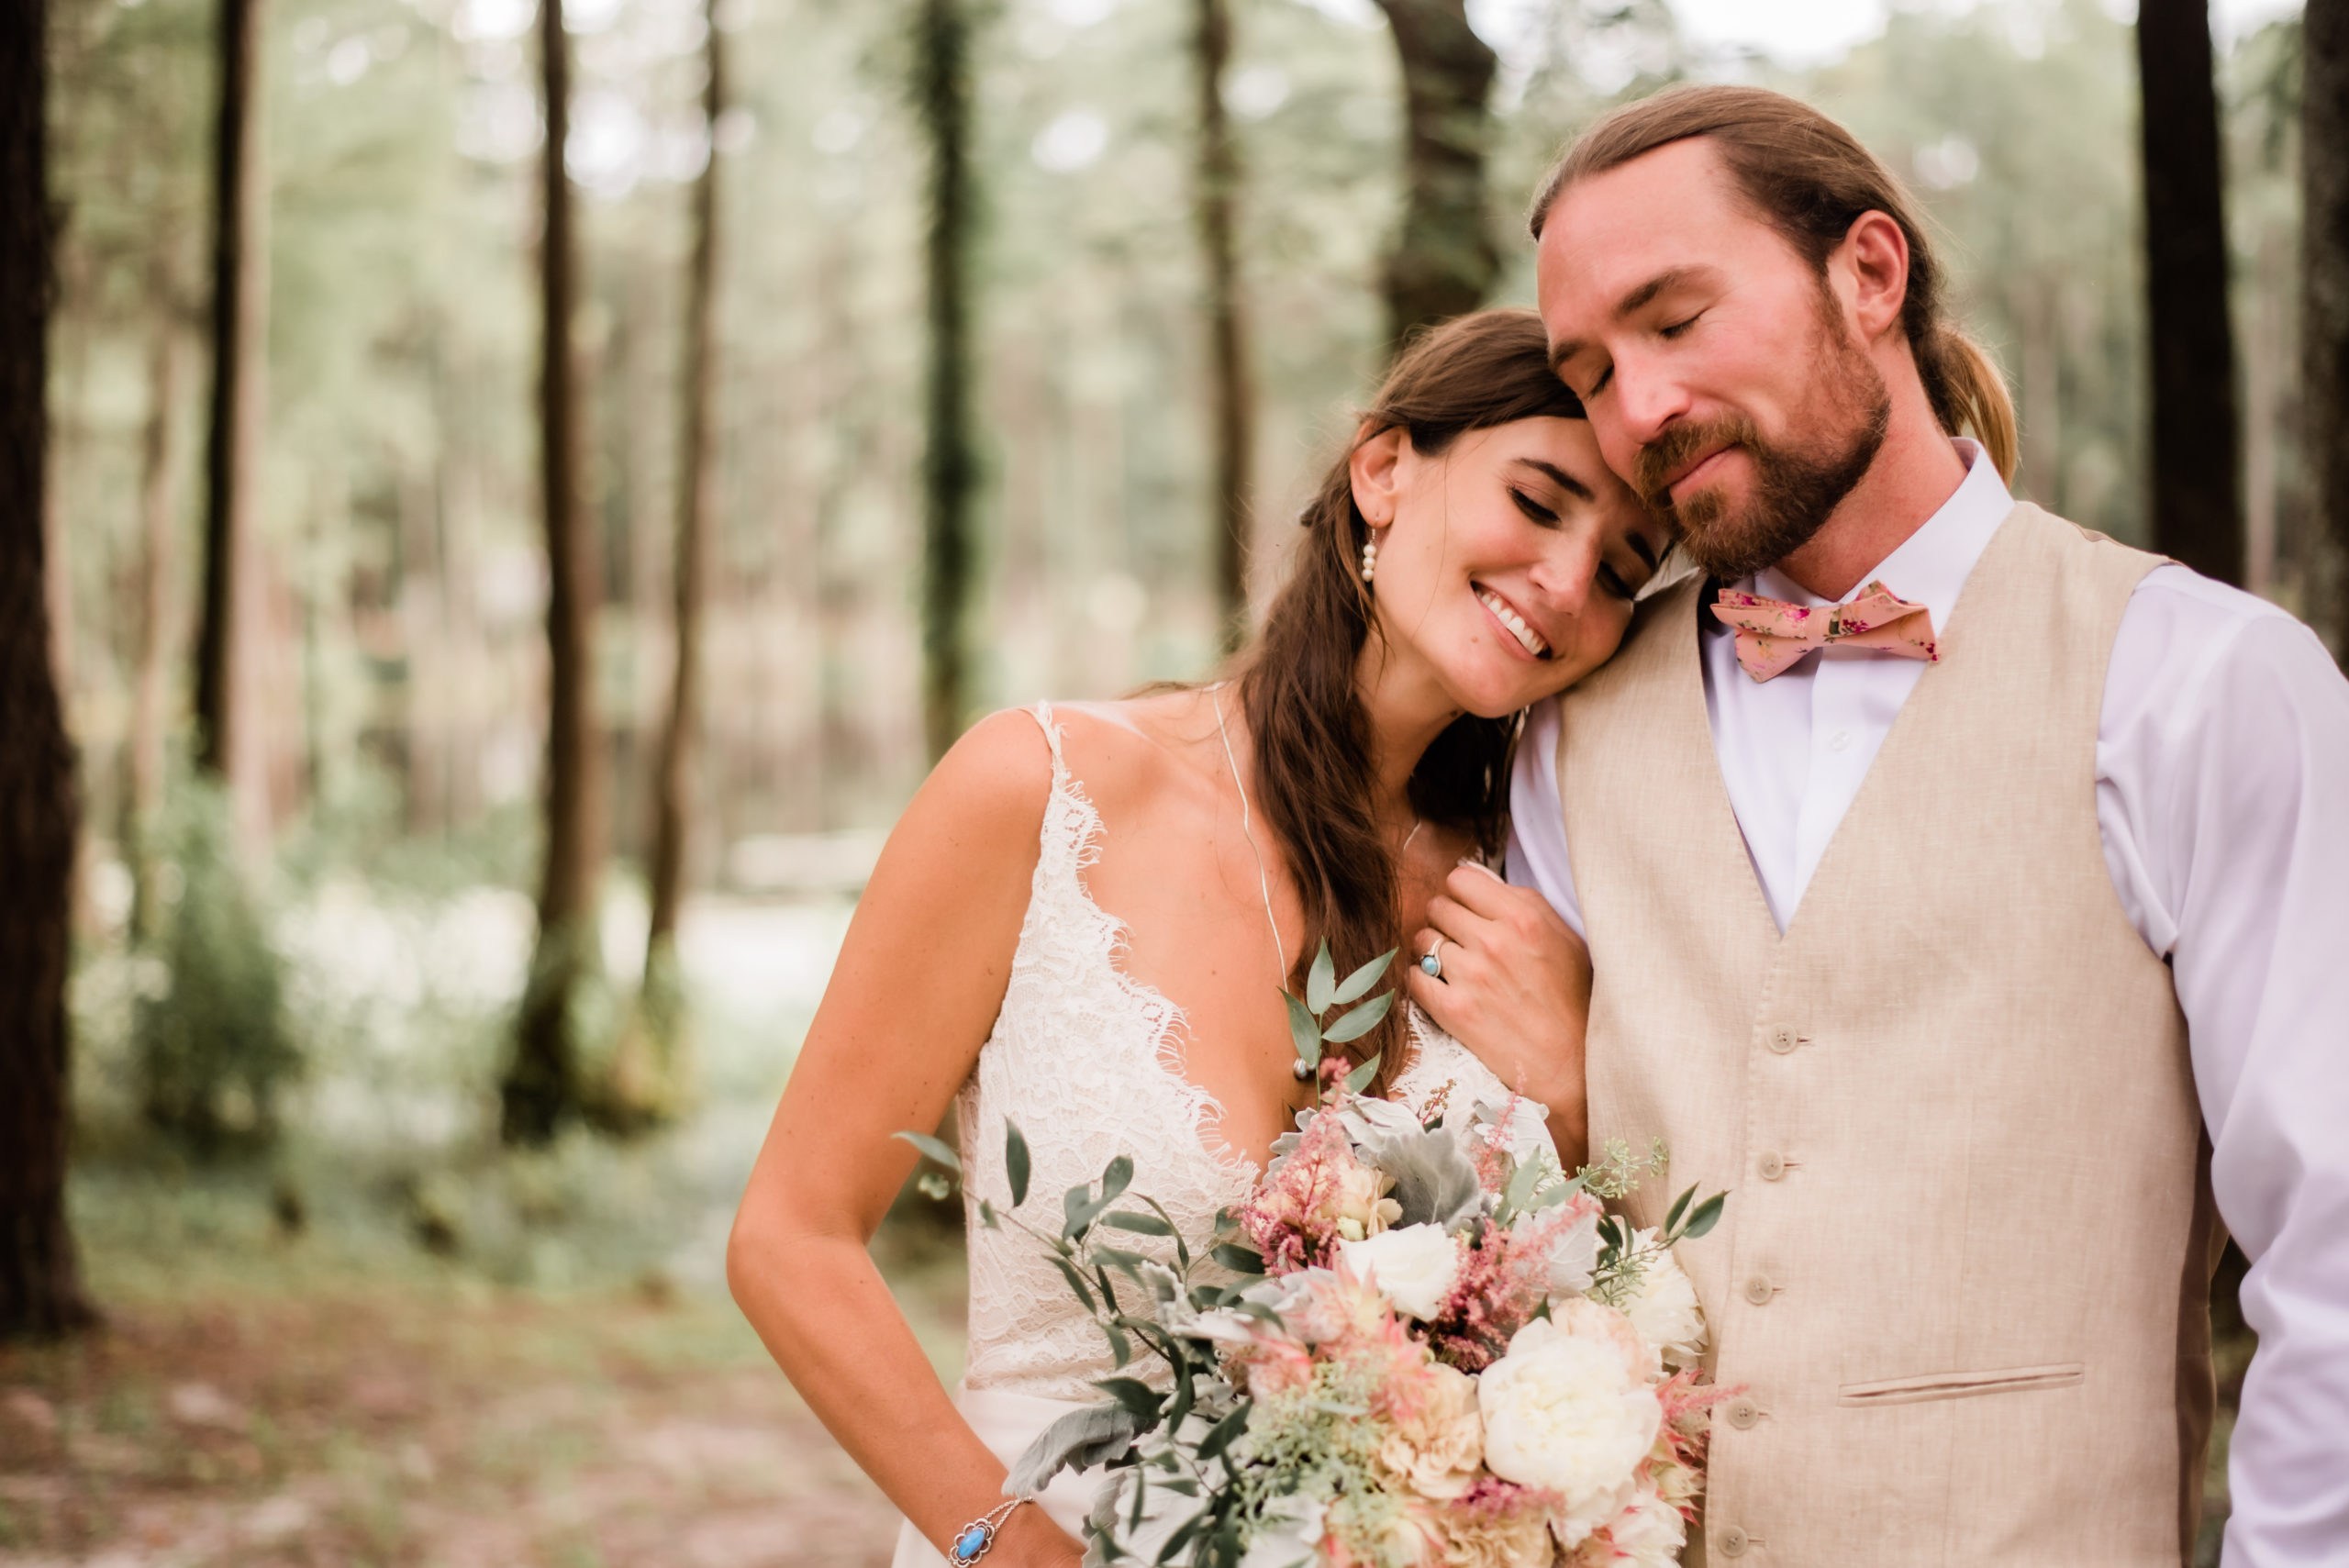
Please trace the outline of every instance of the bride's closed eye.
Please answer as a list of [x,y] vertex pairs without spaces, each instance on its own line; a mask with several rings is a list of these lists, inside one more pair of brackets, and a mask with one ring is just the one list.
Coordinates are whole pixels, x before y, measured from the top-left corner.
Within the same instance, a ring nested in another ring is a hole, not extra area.
[[1520,511],[1538,526],[1553,529],[1560,526],[1560,516],[1553,509],[1538,501],[1523,490],[1512,485],[1508,489],[1508,494]]

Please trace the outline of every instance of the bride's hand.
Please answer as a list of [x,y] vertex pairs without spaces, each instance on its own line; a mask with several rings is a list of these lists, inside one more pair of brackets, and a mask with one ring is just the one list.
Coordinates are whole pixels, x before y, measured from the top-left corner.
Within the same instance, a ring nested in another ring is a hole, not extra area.
[[[1430,900],[1427,926],[1413,937],[1407,981],[1411,997],[1437,1024],[1483,1062],[1506,1085],[1546,1106],[1559,1154],[1569,1172],[1587,1160],[1587,1126],[1584,1056],[1592,976],[1588,950],[1538,891],[1512,886],[1483,866],[1464,863],[1449,873],[1445,892]],[[1437,951],[1442,978],[1428,975],[1419,964],[1431,951]]]

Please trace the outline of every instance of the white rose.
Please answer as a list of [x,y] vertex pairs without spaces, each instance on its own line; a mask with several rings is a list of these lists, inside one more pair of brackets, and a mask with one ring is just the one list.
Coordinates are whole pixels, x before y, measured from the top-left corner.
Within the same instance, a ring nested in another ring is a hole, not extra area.
[[[1625,1312],[1646,1343],[1658,1352],[1664,1364],[1675,1370],[1698,1363],[1706,1341],[1706,1325],[1694,1286],[1669,1249],[1650,1256],[1643,1266],[1637,1292],[1625,1306]],[[1655,1231],[1638,1231],[1634,1245],[1643,1250],[1654,1245]]]
[[1435,1318],[1458,1275],[1461,1263],[1457,1243],[1440,1226],[1417,1224],[1388,1229],[1363,1240],[1344,1240],[1340,1245],[1345,1263],[1356,1276],[1372,1280],[1400,1313],[1423,1321]]
[[1569,1334],[1549,1319],[1537,1319],[1518,1331],[1508,1353],[1479,1374],[1486,1466],[1503,1479],[1556,1493],[1562,1503],[1552,1521],[1561,1545],[1571,1550],[1625,1507],[1634,1496],[1636,1469],[1652,1446],[1662,1424],[1662,1409],[1653,1391],[1633,1378],[1619,1348],[1603,1339]]
[[1675,1568],[1687,1540],[1687,1526],[1680,1513],[1651,1488],[1641,1488],[1630,1507],[1608,1526],[1608,1537],[1613,1550],[1613,1562],[1635,1568]]

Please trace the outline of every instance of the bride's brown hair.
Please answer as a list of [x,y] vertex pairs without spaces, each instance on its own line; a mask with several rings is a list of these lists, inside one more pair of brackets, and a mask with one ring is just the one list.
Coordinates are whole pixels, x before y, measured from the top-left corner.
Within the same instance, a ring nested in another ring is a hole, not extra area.
[[[1236,679],[1252,743],[1255,795],[1277,838],[1303,907],[1306,940],[1293,957],[1290,983],[1300,991],[1319,942],[1327,938],[1340,975],[1403,941],[1397,862],[1375,820],[1371,724],[1356,683],[1360,653],[1375,632],[1371,592],[1359,569],[1369,526],[1353,502],[1349,460],[1363,441],[1400,428],[1419,455],[1437,456],[1464,433],[1539,417],[1584,417],[1583,406],[1550,368],[1544,329],[1532,311],[1497,308],[1457,317],[1425,332],[1405,347],[1299,520],[1307,534]],[[1429,824],[1464,832],[1485,854],[1498,852],[1505,829],[1510,754],[1520,718],[1462,716],[1430,745],[1408,781],[1409,805]],[[1380,1054],[1382,1085],[1402,1064],[1402,1009],[1349,1048],[1357,1062]]]

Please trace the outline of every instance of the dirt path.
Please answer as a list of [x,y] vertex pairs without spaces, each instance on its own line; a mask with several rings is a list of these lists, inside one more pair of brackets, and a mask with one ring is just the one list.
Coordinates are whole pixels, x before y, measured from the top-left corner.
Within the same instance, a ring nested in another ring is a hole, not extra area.
[[[118,1308],[110,1332],[71,1347],[0,1351],[0,1568],[79,1563],[115,1568],[191,1568],[212,1563],[694,1568],[884,1564],[895,1533],[895,1512],[828,1438],[723,1303],[628,1296],[547,1301],[471,1289],[395,1286],[293,1299],[264,1297]],[[915,1311],[949,1333],[953,1304],[920,1302]]]

